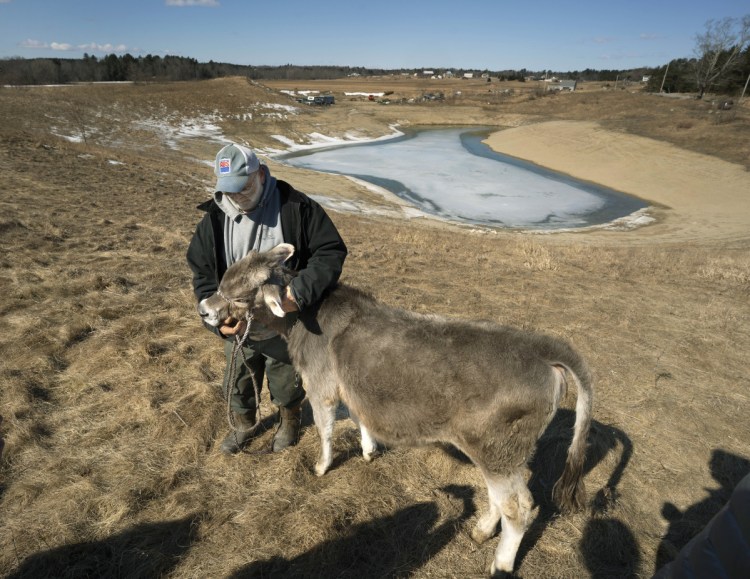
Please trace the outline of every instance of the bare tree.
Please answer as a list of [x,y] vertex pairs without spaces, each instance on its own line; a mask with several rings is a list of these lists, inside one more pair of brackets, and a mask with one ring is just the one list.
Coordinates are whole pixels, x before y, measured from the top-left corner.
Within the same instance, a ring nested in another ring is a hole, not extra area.
[[704,33],[696,35],[695,56],[695,76],[698,89],[700,94],[698,98],[703,98],[704,93],[718,80],[731,70],[737,63],[739,57],[746,44],[750,41],[750,14],[740,18],[727,18],[707,21]]

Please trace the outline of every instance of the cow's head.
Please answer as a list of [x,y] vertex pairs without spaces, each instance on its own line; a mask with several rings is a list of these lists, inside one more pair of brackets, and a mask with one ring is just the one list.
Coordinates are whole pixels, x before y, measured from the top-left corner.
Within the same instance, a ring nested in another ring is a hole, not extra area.
[[292,271],[281,265],[293,255],[295,249],[292,245],[284,243],[265,253],[252,252],[228,268],[223,277],[216,293],[198,303],[198,312],[207,324],[217,327],[227,318],[238,320],[246,318],[254,309],[266,306],[278,317],[284,317],[285,314],[281,308],[281,293],[294,275]]

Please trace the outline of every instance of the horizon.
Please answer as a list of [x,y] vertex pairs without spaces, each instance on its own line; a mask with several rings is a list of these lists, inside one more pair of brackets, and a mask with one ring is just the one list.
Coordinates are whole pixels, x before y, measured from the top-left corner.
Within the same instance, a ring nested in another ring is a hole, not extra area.
[[[276,6],[249,6],[239,0],[135,0],[129,3],[103,3],[92,0],[0,0],[0,58],[82,58],[85,53],[100,58],[109,54],[140,56],[174,56],[246,66],[343,66],[379,69],[431,69],[563,71],[656,68],[676,58],[689,58],[694,52],[696,35],[704,31],[707,20],[743,16],[748,6],[736,0],[719,0],[711,5],[695,0],[657,4],[638,0],[626,6],[605,6],[590,0],[584,0],[572,10],[549,0],[509,7],[485,0],[466,0],[457,13],[455,4],[442,0],[433,1],[428,10],[387,0],[371,5],[355,6],[343,0],[332,0],[323,7],[295,0]],[[343,59],[352,64],[330,64]]]

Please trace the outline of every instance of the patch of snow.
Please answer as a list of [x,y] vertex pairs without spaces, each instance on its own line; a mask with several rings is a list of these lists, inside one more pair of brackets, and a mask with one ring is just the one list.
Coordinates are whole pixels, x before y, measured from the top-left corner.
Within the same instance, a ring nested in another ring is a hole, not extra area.
[[385,93],[383,92],[344,92],[345,96],[368,96],[381,97],[385,95]]
[[319,195],[309,195],[324,208],[344,213],[354,213],[360,215],[396,218],[401,219],[405,217],[427,217],[423,214],[417,215],[410,215],[405,211],[383,206],[376,206],[360,201],[356,200],[336,199]]
[[609,223],[602,225],[601,228],[609,230],[616,230],[620,231],[625,230],[630,230],[647,225],[656,221],[656,219],[649,214],[649,208],[647,207],[635,212],[629,215],[615,220]]
[[66,140],[70,142],[77,143],[83,143],[84,141],[82,137],[78,136],[71,136],[53,132],[52,134],[53,134]]
[[256,103],[263,108],[277,110],[285,111],[291,114],[295,114],[299,113],[300,109],[298,107],[276,103]]
[[384,136],[373,138],[358,137],[350,133],[345,134],[344,138],[332,137],[315,132],[308,135],[311,140],[310,144],[299,144],[288,138],[281,135],[270,135],[274,138],[285,144],[288,148],[286,152],[293,152],[305,150],[320,149],[344,145],[359,143],[374,142],[396,138],[405,134],[397,129],[397,125],[395,124],[390,126],[392,133]]
[[200,138],[219,143],[225,143],[226,140],[220,127],[213,123],[217,120],[216,115],[210,116],[203,116],[191,119],[182,119],[181,123],[177,125],[173,125],[163,119],[150,118],[133,122],[135,125],[147,130],[160,134],[163,140],[168,147],[174,150],[179,150],[179,141],[186,138]]
[[279,141],[288,146],[290,150],[296,150],[297,144],[292,140],[287,137],[280,135],[271,135],[271,137]]

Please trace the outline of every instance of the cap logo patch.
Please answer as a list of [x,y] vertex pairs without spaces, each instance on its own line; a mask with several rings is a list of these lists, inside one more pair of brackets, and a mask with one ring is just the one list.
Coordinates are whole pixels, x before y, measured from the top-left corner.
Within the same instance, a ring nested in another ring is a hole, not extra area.
[[226,174],[231,172],[231,159],[229,158],[221,158],[219,162],[219,173],[222,174]]

